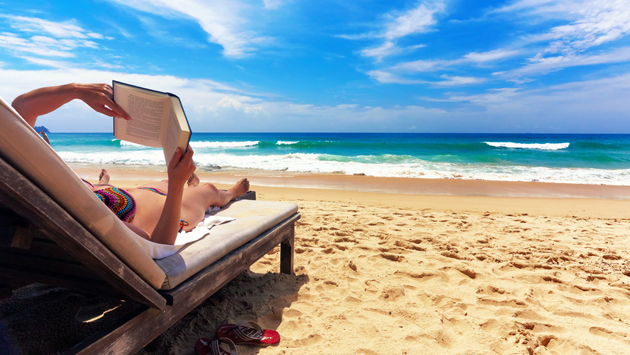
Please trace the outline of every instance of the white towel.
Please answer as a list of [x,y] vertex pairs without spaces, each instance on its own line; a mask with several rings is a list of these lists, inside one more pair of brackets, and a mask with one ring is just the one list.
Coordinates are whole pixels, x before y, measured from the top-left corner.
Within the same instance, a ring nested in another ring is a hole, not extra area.
[[159,244],[145,239],[133,233],[137,241],[153,259],[162,259],[174,254],[184,246],[199,240],[209,234],[212,227],[235,220],[235,218],[217,216],[206,214],[204,220],[199,223],[194,229],[189,232],[179,232],[174,245]]

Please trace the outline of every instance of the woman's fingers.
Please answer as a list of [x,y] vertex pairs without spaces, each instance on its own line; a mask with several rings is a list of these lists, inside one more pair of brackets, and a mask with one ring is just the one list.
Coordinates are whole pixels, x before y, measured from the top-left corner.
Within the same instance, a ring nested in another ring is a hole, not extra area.
[[168,169],[170,170],[175,168],[180,162],[182,155],[181,149],[178,147],[174,153],[169,163]]
[[184,154],[181,149],[177,148],[170,162],[168,167],[169,173],[169,179],[186,181],[185,180],[196,170],[196,166],[192,158],[194,153],[191,147],[188,146],[187,150]]
[[110,116],[120,117],[127,120],[131,119],[128,113],[119,105],[113,101],[113,90],[111,86],[107,84],[82,84],[81,86],[83,94],[81,95],[81,99],[97,112]]
[[188,176],[193,173],[196,169],[196,166],[193,160],[193,156],[194,152],[192,148],[189,145],[184,155],[181,160],[185,167],[183,168],[189,171]]

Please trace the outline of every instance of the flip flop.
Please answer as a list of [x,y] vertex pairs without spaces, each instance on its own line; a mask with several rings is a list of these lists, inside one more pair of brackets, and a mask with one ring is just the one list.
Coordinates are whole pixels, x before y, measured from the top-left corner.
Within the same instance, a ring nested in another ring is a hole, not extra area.
[[[195,344],[194,350],[197,355],[238,355],[235,344],[228,338],[220,338],[216,340],[210,340],[206,338],[199,338]],[[229,353],[225,348],[220,345],[227,344],[229,348]]]
[[239,324],[228,324],[217,327],[216,334],[217,338],[229,338],[236,344],[248,344],[262,346],[277,344],[280,340],[280,336],[278,332],[274,330],[262,329],[257,323],[249,321],[250,322],[243,322]]

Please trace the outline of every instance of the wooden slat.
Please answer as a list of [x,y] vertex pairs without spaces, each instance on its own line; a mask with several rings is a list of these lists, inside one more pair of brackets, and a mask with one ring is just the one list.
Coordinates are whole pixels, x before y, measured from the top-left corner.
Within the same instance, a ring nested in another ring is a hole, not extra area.
[[9,206],[16,213],[26,219],[46,233],[49,237],[80,262],[95,272],[107,282],[129,298],[159,309],[164,308],[166,301],[161,295],[137,275],[54,201],[2,159],[0,159],[0,200],[4,206]]
[[275,246],[287,239],[293,237],[294,224],[301,216],[296,212],[293,216],[227,255],[184,282],[175,289],[167,292],[172,298],[173,306],[169,305],[161,312],[154,309],[149,309],[118,328],[105,335],[98,335],[69,350],[68,354],[133,354],[141,349],[210,296],[264,255]]

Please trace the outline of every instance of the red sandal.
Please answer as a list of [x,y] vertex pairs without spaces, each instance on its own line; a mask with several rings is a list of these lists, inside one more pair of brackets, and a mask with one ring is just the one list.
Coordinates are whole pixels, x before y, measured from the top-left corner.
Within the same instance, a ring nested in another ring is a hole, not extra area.
[[[238,355],[235,344],[228,338],[220,338],[216,340],[210,340],[206,338],[201,338],[196,341],[194,349],[197,355]],[[229,353],[225,348],[220,345],[227,344],[229,349]]]
[[228,324],[217,327],[216,334],[217,338],[227,338],[231,340],[236,344],[248,344],[262,346],[272,345],[277,344],[280,340],[280,336],[278,332],[274,330],[262,329],[257,323],[249,321],[251,322],[243,322],[239,324]]

